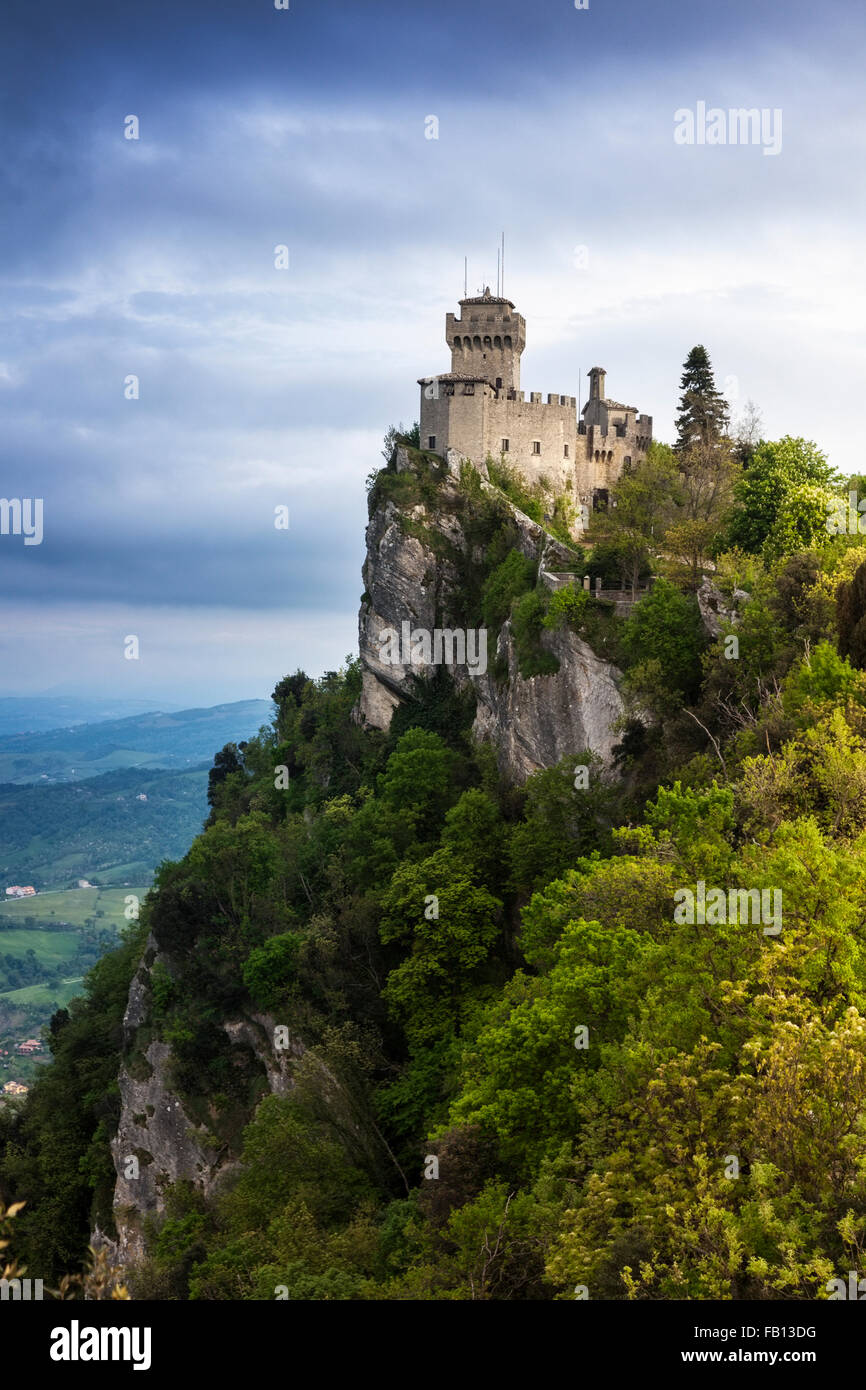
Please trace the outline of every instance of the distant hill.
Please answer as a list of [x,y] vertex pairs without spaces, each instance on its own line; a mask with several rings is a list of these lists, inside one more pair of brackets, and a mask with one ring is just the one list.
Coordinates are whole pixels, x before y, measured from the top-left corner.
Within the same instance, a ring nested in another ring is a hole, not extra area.
[[216,751],[227,743],[247,739],[272,718],[272,703],[266,700],[252,700],[174,712],[148,711],[113,719],[2,736],[0,740],[0,783],[18,785],[37,782],[52,784],[79,782],[119,768],[191,768],[205,760],[210,764]]
[[108,697],[97,699],[68,696],[0,697],[0,738],[11,735],[50,730],[125,718],[148,712],[156,712],[162,707],[154,700],[114,699]]
[[[150,882],[154,868],[163,860],[183,857],[207,815],[207,763],[185,771],[122,769],[79,783],[55,785],[0,785],[0,898],[9,884],[31,884],[39,890],[67,887],[80,877],[105,885]],[[40,917],[39,897],[27,899],[30,914]]]

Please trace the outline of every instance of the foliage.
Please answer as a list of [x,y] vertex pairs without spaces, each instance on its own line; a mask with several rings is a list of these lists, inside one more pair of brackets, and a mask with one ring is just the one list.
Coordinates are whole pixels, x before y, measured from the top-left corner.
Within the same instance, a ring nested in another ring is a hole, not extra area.
[[517,655],[519,673],[523,679],[555,673],[559,668],[558,657],[543,647],[541,639],[547,608],[546,590],[533,589],[522,596],[515,604],[512,615],[512,627]]
[[700,657],[704,642],[697,604],[661,577],[646,596],[636,605],[624,627],[623,644],[632,662],[636,665],[650,661],[658,661],[661,677],[670,690],[678,692],[685,698],[696,692],[700,682],[701,666]]
[[[86,996],[52,1019],[51,1055],[23,1105],[0,1108],[0,1200],[27,1202],[14,1220],[15,1256],[69,1291],[104,1297],[114,1279],[87,1256],[91,1229],[111,1231],[112,1140],[119,1116],[118,1057],[133,1079],[149,1075],[155,1040],[171,1049],[160,1076],[183,1107],[184,1125],[222,1165],[221,1182],[169,1184],[163,1214],[144,1223],[148,1257],[130,1278],[133,1296],[177,1300],[557,1300],[585,1283],[592,1299],[807,1300],[827,1297],[830,1279],[860,1267],[866,1239],[866,684],[860,627],[866,622],[866,556],[857,538],[817,534],[818,497],[832,482],[823,456],[800,440],[758,445],[748,456],[730,531],[718,520],[731,460],[701,360],[693,360],[688,445],[623,478],[621,523],[609,514],[589,565],[622,565],[624,536],[637,537],[687,589],[715,553],[715,580],[733,616],[709,642],[694,599],[663,574],[621,627],[633,710],[617,732],[616,769],[583,748],[515,786],[500,774],[494,749],[469,737],[474,704],[445,678],[418,685],[385,734],[358,724],[359,663],[314,679],[298,671],[276,685],[274,724],[216,763],[210,821],[182,861],[163,864],[141,919],[90,972]],[[466,467],[457,503],[470,557],[447,554],[463,600],[491,626],[510,621],[524,679],[540,673],[572,630],[600,651],[615,625],[607,609],[575,583],[549,595],[520,551],[508,508]],[[407,473],[382,473],[381,494],[426,506],[438,487],[434,463],[418,454]],[[277,1092],[271,1026],[288,1029]],[[131,979],[139,1003],[124,1022]]]
[[852,665],[860,669],[866,669],[866,561],[858,567],[851,580],[840,584],[837,595],[837,621],[839,637],[839,653],[850,660]]
[[516,550],[511,550],[502,562],[493,569],[485,583],[482,595],[482,612],[485,626],[497,630],[510,614],[512,602],[534,587],[538,567]]
[[680,452],[686,452],[697,446],[715,442],[726,432],[728,420],[728,406],[717,389],[708,353],[703,344],[691,348],[684,364],[680,385],[682,394],[676,419],[677,438],[676,449]]
[[[816,445],[803,439],[786,436],[779,441],[762,443],[756,449],[735,488],[735,503],[729,527],[729,542],[752,554],[759,553],[778,525],[771,547],[775,554],[786,542],[799,546],[801,530],[809,530],[814,523],[817,494],[811,491],[797,494],[800,488],[830,489],[835,481],[835,476],[825,456]],[[820,522],[823,527],[827,518],[826,507]]]

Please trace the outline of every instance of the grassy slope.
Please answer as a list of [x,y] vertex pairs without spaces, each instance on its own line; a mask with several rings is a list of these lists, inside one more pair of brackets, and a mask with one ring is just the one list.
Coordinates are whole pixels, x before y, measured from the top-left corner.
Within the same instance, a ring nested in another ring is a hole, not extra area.
[[[126,896],[134,893],[142,900],[148,888],[140,884],[132,887],[79,889],[41,893],[34,898],[22,899],[0,903],[0,921],[21,922],[29,916],[41,922],[66,922],[76,926],[82,926],[101,909],[105,916],[98,919],[100,925],[120,927],[126,923],[124,912]],[[0,932],[0,950],[10,951],[4,943],[23,932]],[[52,933],[57,939],[65,934]]]

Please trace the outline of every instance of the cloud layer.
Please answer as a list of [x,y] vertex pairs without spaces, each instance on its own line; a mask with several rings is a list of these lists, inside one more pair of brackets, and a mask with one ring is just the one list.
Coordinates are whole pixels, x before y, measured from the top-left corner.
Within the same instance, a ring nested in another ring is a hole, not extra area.
[[[589,365],[606,365],[611,393],[654,414],[656,435],[670,438],[681,362],[694,342],[705,342],[735,411],[754,398],[769,433],[814,437],[840,469],[860,469],[863,292],[862,83],[864,20],[848,6],[623,4],[491,3],[368,6],[293,0],[289,12],[233,3],[198,5],[82,6],[45,16],[14,2],[4,72],[4,218],[0,283],[0,411],[3,495],[44,497],[45,543],[36,549],[0,536],[6,648],[0,694],[53,687],[123,690],[130,673],[113,669],[116,627],[134,632],[159,614],[144,690],[189,703],[257,695],[284,670],[338,665],[354,627],[363,552],[364,486],[389,423],[417,418],[417,377],[445,367],[444,316],[461,292],[465,254],[472,288],[495,279],[497,234],[506,228],[508,292],[529,322],[523,385],[577,394]],[[769,159],[756,147],[675,146],[674,111],[697,103],[782,109],[782,152]],[[236,652],[243,632],[243,663],[218,659],[222,639]],[[277,505],[290,507],[290,531],[273,529]],[[139,117],[140,139],[124,140],[124,117]],[[438,140],[425,139],[426,116],[438,117]],[[278,245],[288,247],[289,269],[274,268]],[[138,399],[127,399],[123,383],[138,378]]]

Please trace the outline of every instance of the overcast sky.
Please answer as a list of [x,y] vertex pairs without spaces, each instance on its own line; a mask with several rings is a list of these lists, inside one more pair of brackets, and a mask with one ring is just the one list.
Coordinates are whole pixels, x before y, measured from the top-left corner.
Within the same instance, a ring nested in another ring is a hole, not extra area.
[[[2,220],[0,224],[0,495],[44,499],[43,544],[0,535],[0,695],[56,690],[200,705],[269,694],[278,678],[299,666],[317,675],[355,650],[366,515],[364,484],[389,423],[417,419],[418,376],[448,369],[443,318],[463,292],[463,257],[468,255],[470,293],[495,280],[497,235],[506,230],[506,291],[527,319],[523,388],[586,395],[585,371],[605,366],[608,393],[653,415],[656,438],[671,439],[682,362],[692,344],[703,342],[736,413],[753,398],[771,438],[787,433],[815,439],[841,471],[862,471],[865,12],[862,4],[789,0],[593,0],[580,12],[571,0],[350,0],[292,0],[287,12],[264,0],[138,0],[135,5],[4,0],[2,57]],[[698,104],[781,110],[781,150],[674,143],[674,112]],[[124,659],[124,638],[139,637],[140,660]],[[274,529],[274,507],[289,507],[289,530]],[[289,269],[275,269],[275,246],[289,247]],[[123,138],[127,116],[139,118],[139,140]],[[124,380],[139,377],[139,400],[125,399]]]

